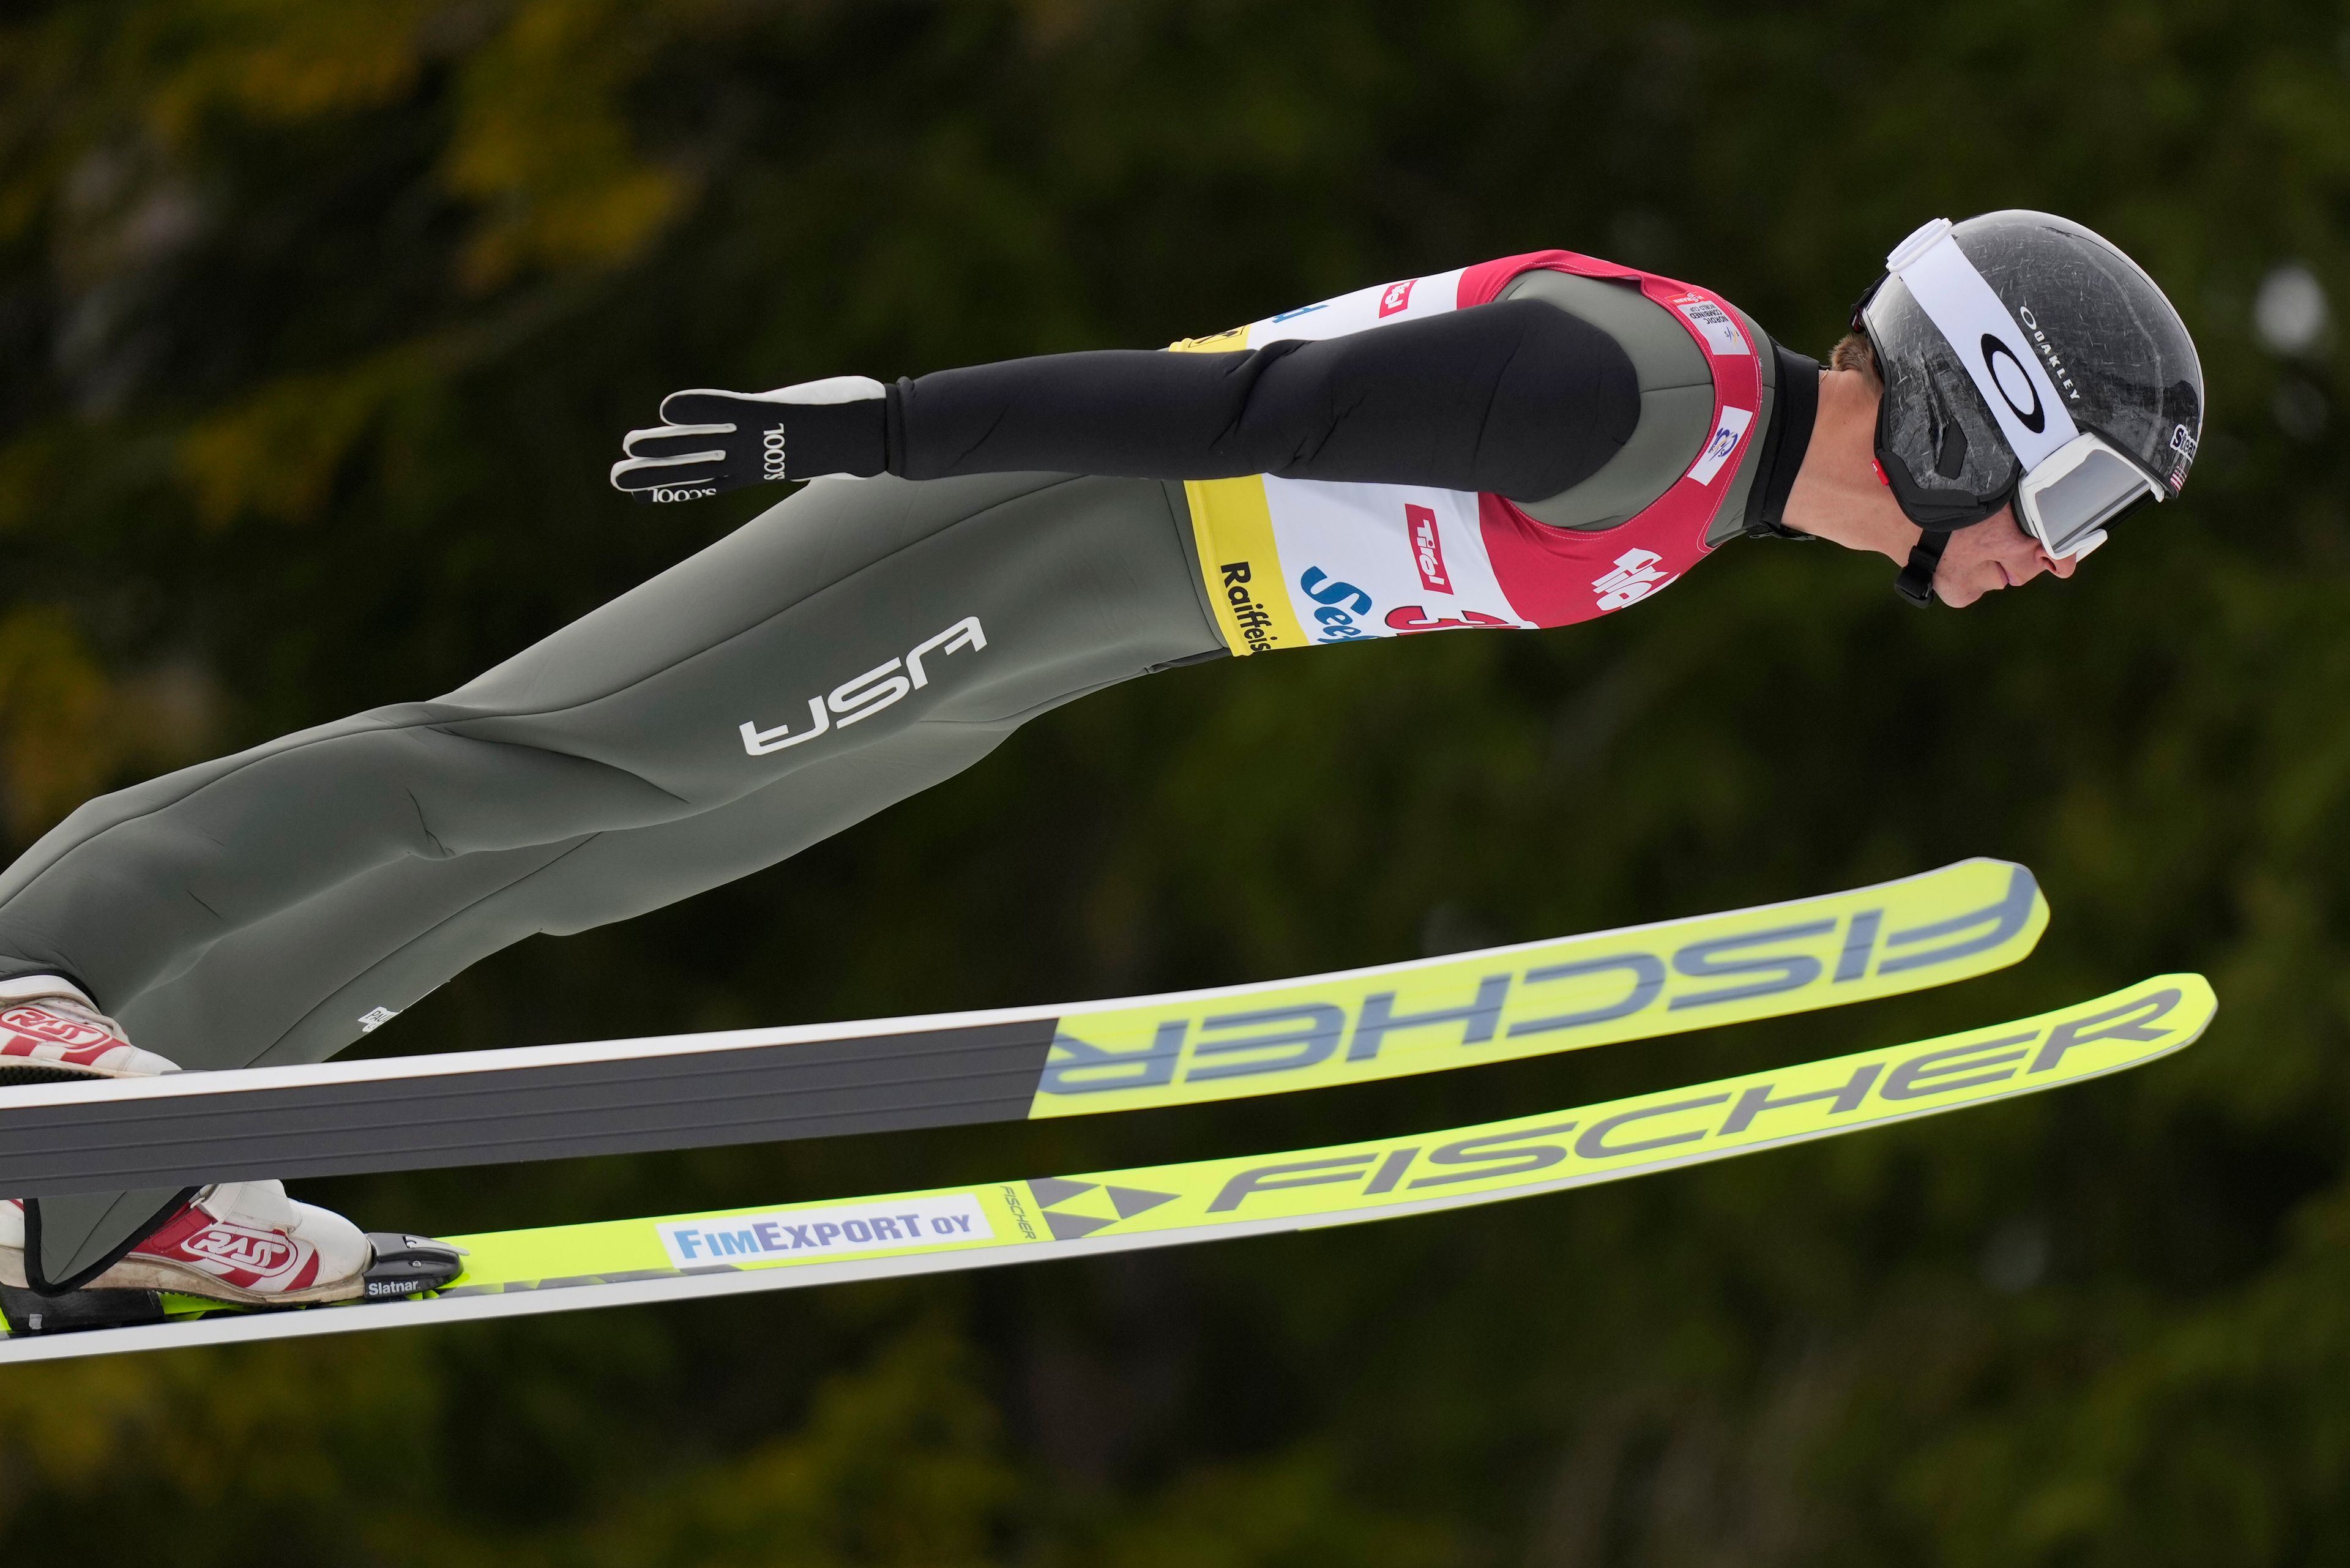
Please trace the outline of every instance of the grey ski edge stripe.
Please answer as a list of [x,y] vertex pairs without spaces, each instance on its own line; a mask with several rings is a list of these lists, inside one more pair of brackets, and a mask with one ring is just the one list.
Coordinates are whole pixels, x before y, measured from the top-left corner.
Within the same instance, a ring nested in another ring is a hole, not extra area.
[[936,1033],[934,1050],[888,1056],[877,1075],[856,1054],[863,1041],[748,1047],[681,1077],[668,1058],[547,1065],[500,1074],[489,1085],[427,1079],[391,1081],[358,1095],[348,1085],[297,1085],[220,1098],[0,1110],[0,1192],[27,1198],[231,1179],[365,1173],[752,1143],[1018,1118],[1025,1115],[1055,1035],[1051,1017],[1017,1024]]

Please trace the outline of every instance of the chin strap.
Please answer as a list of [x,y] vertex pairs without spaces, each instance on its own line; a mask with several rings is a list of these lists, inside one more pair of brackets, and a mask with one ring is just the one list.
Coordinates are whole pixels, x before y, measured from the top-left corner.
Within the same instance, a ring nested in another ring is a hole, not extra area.
[[1949,532],[1925,531],[1894,585],[1898,592],[1913,605],[1924,608],[1933,602],[1932,584],[1938,565],[1950,538]]

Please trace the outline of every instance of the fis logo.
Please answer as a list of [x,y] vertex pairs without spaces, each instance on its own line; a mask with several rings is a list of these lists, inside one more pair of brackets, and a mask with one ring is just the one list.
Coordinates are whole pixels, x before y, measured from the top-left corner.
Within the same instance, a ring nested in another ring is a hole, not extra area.
[[1378,305],[1378,315],[1382,319],[1408,309],[1417,278],[1389,285],[1383,290]]
[[1453,591],[1445,566],[1437,518],[1432,509],[1423,505],[1407,504],[1404,509],[1408,529],[1419,574],[1424,587],[1431,592],[1451,596]]
[[754,720],[742,722],[737,729],[746,753],[756,758],[810,742],[837,726],[842,730],[888,709],[930,683],[930,672],[924,662],[928,657],[951,655],[962,649],[983,650],[988,645],[978,618],[965,618],[915,646],[903,659],[892,659],[840,684],[825,696],[808,698],[809,725],[795,734],[788,723],[762,730]]
[[1671,576],[1659,569],[1662,557],[1656,552],[1636,547],[1617,558],[1614,570],[1594,580],[1597,609],[1608,613],[1629,605],[1671,581]]
[[1700,454],[1689,472],[1689,477],[1702,484],[1710,484],[1737,450],[1753,418],[1752,410],[1724,405],[1713,433]]

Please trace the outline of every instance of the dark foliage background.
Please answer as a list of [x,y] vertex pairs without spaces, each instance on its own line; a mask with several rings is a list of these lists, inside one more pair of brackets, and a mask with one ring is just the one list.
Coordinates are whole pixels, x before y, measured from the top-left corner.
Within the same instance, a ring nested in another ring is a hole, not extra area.
[[1994,1020],[2182,966],[2210,973],[2225,1010],[2196,1050],[2131,1077],[1897,1130],[1561,1198],[1296,1239],[660,1310],[0,1373],[0,1557],[168,1556],[179,1563],[1387,1565],[2300,1563],[2350,1556],[2350,554],[2334,337],[2304,305],[2350,282],[2350,16],[2314,0],[1605,5],[1505,0],[81,0],[16,7],[0,29],[0,805],[19,847],[88,793],[368,705],[440,692],[745,519],[764,497],[648,514],[604,487],[615,439],[678,385],[764,386],[1096,345],[1154,345],[1379,279],[1554,244],[1699,277],[1818,352],[1889,243],[1931,214],[2041,205],[2089,222],[2164,279],[2202,345],[2214,412],[2194,485],[2069,583],[1919,617],[1859,557],[1750,544],[1642,612],[1560,634],[1424,639],[1171,673],[1053,714],[969,775],[777,870],[641,921],[502,955],[369,1042],[408,1052],[1056,1000],[1308,971],[1820,891],[1987,852],[2033,865],[2057,914],[2037,958],[1952,992],[1704,1038],[1250,1106],[312,1187],[377,1226],[457,1231],[1270,1148],[1447,1125]]

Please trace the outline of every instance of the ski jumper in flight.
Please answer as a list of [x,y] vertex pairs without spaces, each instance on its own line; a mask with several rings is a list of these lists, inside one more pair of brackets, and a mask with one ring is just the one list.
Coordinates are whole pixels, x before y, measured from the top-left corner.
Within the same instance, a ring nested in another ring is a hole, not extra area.
[[[1897,562],[1905,595],[1957,606],[2047,573],[2066,577],[2122,509],[2177,493],[2200,431],[2201,379],[2184,326],[2147,275],[2097,235],[2047,214],[2008,213],[1925,227],[1895,251],[1825,370],[1711,290],[1566,252],[1539,252],[1371,287],[1161,351],[1073,352],[880,382],[846,376],[762,394],[673,393],[657,427],[631,433],[613,483],[639,500],[670,504],[756,483],[813,481],[716,544],[438,700],[383,707],[89,801],[0,875],[0,1083],[320,1062],[384,1023],[475,961],[534,933],[569,933],[630,917],[767,867],[978,762],[1027,720],[1116,681],[1197,661],[1459,628],[1557,628],[1639,605],[1743,536],[1826,539]],[[354,1224],[264,1182],[0,1202],[0,1285],[39,1292],[169,1289],[261,1305],[355,1296],[376,1249]]]

